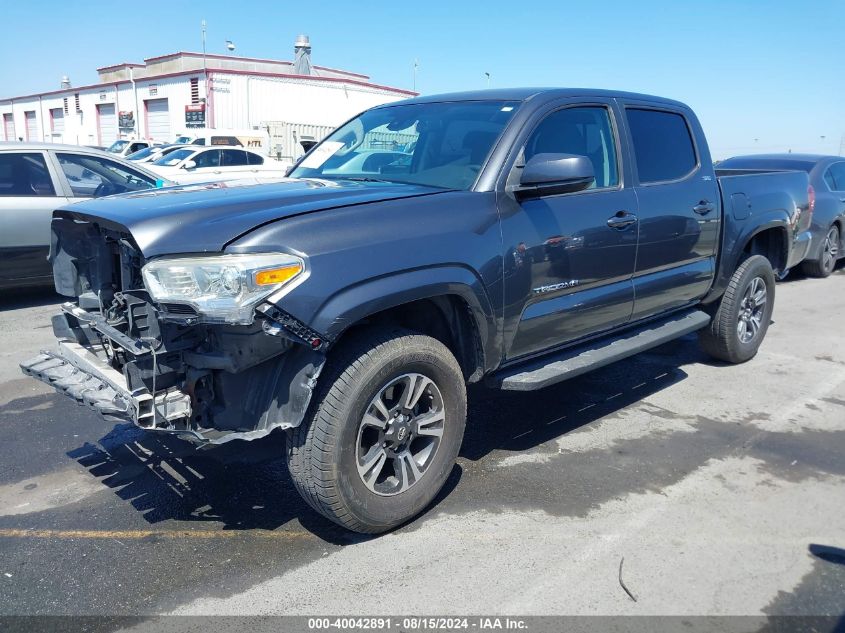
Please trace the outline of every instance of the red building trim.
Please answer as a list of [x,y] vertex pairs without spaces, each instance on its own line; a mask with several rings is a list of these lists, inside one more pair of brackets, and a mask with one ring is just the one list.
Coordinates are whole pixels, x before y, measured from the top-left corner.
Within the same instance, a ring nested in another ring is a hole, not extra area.
[[116,70],[122,68],[134,67],[132,68],[144,67],[144,64],[136,63],[125,62],[118,64],[96,68],[97,72],[104,72],[112,70]]
[[100,146],[102,145],[101,135],[100,116],[100,111],[99,104],[95,104],[95,125],[97,132],[97,145]]
[[[339,77],[325,77],[309,75],[298,75],[290,73],[277,73],[235,70],[219,68],[208,68],[207,71],[225,74],[262,76],[267,77],[305,79],[315,81],[324,81],[336,83],[346,83],[384,90],[411,97],[418,96],[418,92],[358,80]],[[100,91],[109,84],[98,83],[89,85],[26,95],[0,99],[0,104],[11,103],[18,100],[77,93],[88,90],[95,90]],[[136,78],[135,83],[140,85],[144,82],[180,76],[196,76],[201,69],[188,70]],[[132,84],[129,80],[110,82],[120,86]]]
[[[278,60],[225,55],[217,54],[205,54],[206,59],[228,60],[276,64],[283,64],[293,66],[295,62],[284,60]],[[177,57],[184,57],[203,58],[203,53],[181,51],[174,53],[144,59],[146,64]],[[366,80],[371,78],[367,75],[323,66],[313,65],[314,68],[331,72],[335,72]]]

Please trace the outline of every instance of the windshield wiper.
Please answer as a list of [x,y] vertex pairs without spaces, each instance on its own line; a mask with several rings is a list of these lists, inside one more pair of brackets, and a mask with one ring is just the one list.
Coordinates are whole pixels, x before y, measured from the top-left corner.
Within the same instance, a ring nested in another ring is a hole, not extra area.
[[349,177],[334,175],[336,177],[330,179],[345,180],[360,182],[388,183],[393,184],[405,184],[398,181],[379,178],[367,177]]

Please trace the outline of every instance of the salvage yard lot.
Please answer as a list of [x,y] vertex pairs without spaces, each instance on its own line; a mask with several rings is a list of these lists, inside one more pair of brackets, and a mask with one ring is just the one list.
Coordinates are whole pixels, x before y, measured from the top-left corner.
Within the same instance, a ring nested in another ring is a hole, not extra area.
[[[708,361],[691,336],[545,391],[523,394],[471,389],[467,434],[458,464],[437,504],[418,520],[391,534],[372,539],[345,532],[309,510],[292,487],[282,456],[282,437],[262,439],[257,451],[239,445],[198,453],[180,441],[149,437],[129,426],[109,424],[16,370],[18,362],[53,344],[49,320],[59,299],[42,291],[0,302],[0,614],[146,614],[150,613],[397,614],[842,614],[845,610],[845,551],[845,479],[845,344],[845,270],[826,280],[794,278],[778,285],[774,322],[756,360],[736,367]],[[619,564],[624,556],[624,583],[638,600],[632,600],[619,583]]]

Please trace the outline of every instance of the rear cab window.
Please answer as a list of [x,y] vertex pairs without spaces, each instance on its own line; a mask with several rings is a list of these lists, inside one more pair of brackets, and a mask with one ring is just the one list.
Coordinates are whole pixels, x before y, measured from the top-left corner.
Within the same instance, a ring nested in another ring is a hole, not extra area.
[[690,175],[699,164],[689,125],[682,114],[666,110],[632,107],[627,107],[626,114],[633,147],[634,160],[641,185],[681,180]]
[[56,196],[55,189],[43,154],[36,152],[0,152],[0,197],[27,197]]

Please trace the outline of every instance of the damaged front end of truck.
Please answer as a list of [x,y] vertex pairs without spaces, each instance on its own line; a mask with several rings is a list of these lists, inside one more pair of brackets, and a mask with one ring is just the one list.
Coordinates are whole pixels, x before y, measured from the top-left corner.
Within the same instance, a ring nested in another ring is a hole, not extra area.
[[276,302],[308,276],[307,258],[291,253],[217,254],[156,257],[147,262],[128,230],[121,225],[60,210],[53,217],[51,255],[57,292],[71,299],[52,320],[58,345],[21,364],[23,372],[50,385],[112,421],[131,422],[148,431],[170,433],[203,445],[262,437],[275,429],[297,427],[304,417],[330,341],[283,310]]

